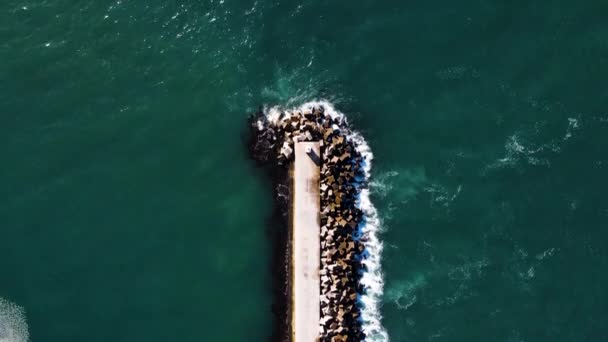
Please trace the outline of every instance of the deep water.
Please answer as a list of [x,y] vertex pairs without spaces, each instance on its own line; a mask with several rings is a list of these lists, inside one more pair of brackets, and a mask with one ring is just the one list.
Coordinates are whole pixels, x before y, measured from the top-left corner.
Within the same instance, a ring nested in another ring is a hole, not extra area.
[[266,341],[272,332],[271,249],[267,223],[272,211],[272,185],[248,158],[243,140],[247,116],[261,105],[295,105],[321,97],[332,102],[366,138],[374,152],[371,195],[383,223],[383,323],[392,341],[606,341],[608,334],[608,207],[606,174],[608,167],[608,96],[605,85],[608,72],[608,4],[604,1],[360,1],[146,1],[4,0],[0,6],[0,296],[24,309],[31,341]]

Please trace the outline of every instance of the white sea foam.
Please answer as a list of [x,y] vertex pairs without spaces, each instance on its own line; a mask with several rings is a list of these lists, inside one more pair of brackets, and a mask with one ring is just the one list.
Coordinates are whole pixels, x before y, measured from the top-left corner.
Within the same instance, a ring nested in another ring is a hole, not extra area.
[[415,273],[410,279],[404,280],[397,280],[392,287],[388,288],[385,295],[386,300],[392,302],[401,310],[405,311],[407,310],[418,301],[417,293],[423,289],[428,284],[426,275],[422,273]]
[[[365,215],[361,239],[364,243],[366,250],[366,257],[362,262],[367,267],[361,278],[361,284],[365,289],[365,293],[360,299],[362,306],[361,316],[363,322],[362,327],[366,337],[366,341],[374,342],[389,341],[388,335],[381,323],[382,319],[380,308],[384,287],[383,273],[381,267],[381,258],[383,245],[378,236],[381,230],[381,220],[376,209],[371,202],[369,187],[361,189],[358,205]],[[372,150],[364,138],[359,132],[351,131],[347,138],[354,142],[357,150],[364,158],[363,167],[365,178],[362,183],[367,184],[371,174],[373,155]],[[310,111],[315,107],[323,106],[324,112],[334,119],[347,120],[346,116],[340,112],[327,100],[308,102],[289,110],[296,111]],[[279,107],[265,108],[266,118],[273,123],[277,123],[283,110],[280,106]]]
[[28,327],[23,309],[20,307],[0,297],[0,342],[25,342],[29,341],[29,334]]

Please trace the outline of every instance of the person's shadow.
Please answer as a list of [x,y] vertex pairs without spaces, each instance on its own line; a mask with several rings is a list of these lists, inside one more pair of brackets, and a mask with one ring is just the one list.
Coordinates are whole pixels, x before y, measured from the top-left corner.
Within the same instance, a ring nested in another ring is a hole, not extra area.
[[318,166],[322,165],[321,164],[321,159],[319,155],[317,154],[315,150],[311,148],[311,149],[306,151],[306,152],[313,162]]

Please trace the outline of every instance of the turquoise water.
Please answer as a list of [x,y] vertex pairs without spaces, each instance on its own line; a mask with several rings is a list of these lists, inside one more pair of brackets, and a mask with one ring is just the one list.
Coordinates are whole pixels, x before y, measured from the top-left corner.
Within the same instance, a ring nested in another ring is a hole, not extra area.
[[392,341],[604,341],[608,332],[607,252],[608,200],[604,195],[606,188],[608,115],[605,111],[608,34],[606,2],[442,1],[411,3],[367,1],[298,1],[274,3],[259,1],[202,1],[161,2],[48,0],[43,2],[7,0],[0,3],[0,223],[0,297],[24,308],[31,341],[265,341],[272,330],[270,248],[265,222],[272,209],[272,187],[248,159],[242,140],[247,115],[261,105],[295,105],[319,97],[332,101],[365,136],[373,150],[372,198],[383,221],[383,323]]

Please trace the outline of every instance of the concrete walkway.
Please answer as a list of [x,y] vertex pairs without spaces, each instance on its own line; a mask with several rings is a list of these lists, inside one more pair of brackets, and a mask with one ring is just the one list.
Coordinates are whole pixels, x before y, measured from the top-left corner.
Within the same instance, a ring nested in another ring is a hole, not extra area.
[[[319,162],[320,150],[318,142],[295,142],[295,153],[293,201],[292,264],[292,290],[293,295],[292,320],[293,342],[313,342],[319,339],[320,304],[320,279],[319,275],[320,261],[320,198],[319,189],[320,167],[317,163]],[[312,152],[312,155],[306,152],[308,146]]]

